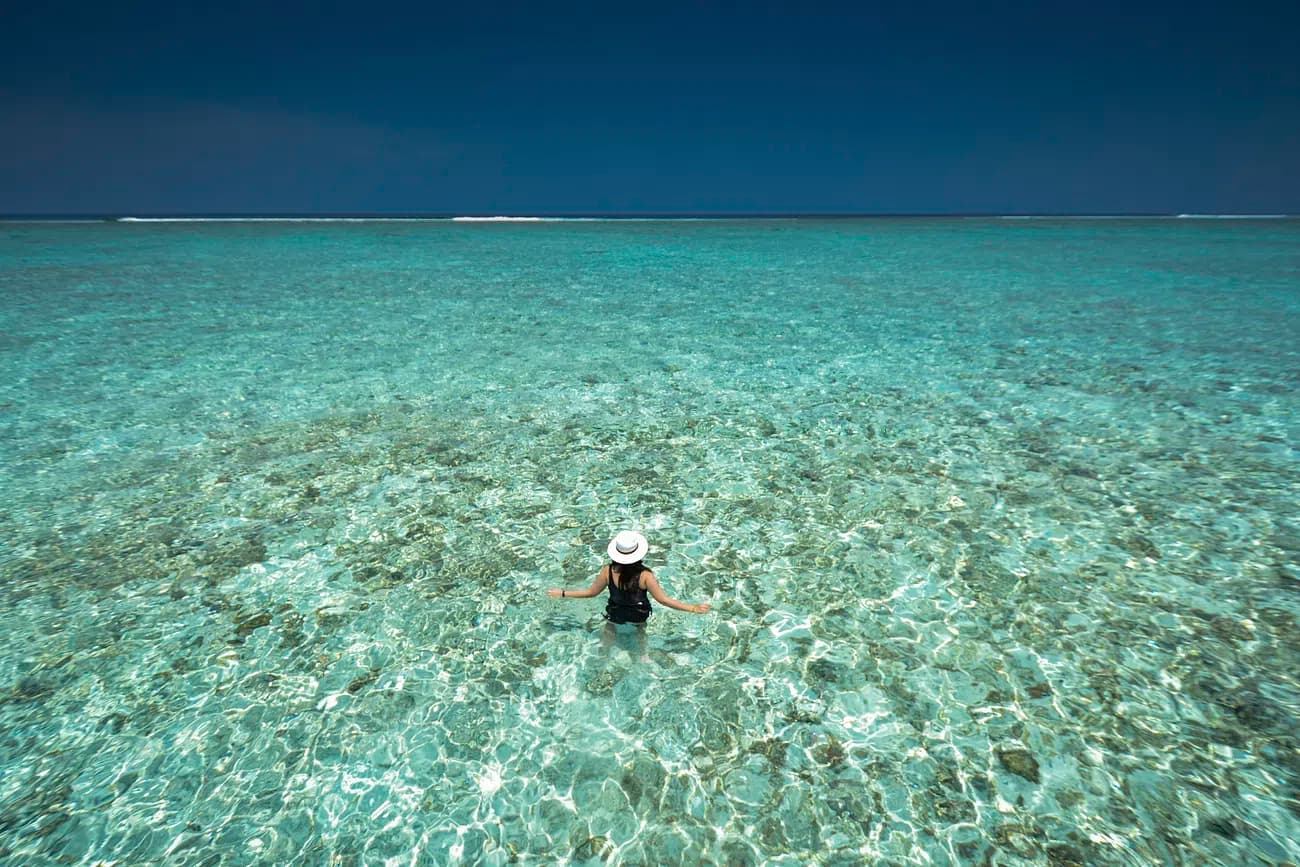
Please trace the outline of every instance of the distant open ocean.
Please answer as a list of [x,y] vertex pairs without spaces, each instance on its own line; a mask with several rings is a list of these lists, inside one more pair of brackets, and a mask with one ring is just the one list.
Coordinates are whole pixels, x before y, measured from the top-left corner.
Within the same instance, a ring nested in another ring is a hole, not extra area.
[[[707,220],[0,223],[0,862],[27,865],[730,864],[1052,865],[1279,864],[1300,859],[1300,219],[810,219]],[[650,565],[673,597],[713,603],[702,617],[656,608],[645,662],[628,636],[601,650],[603,600],[549,600],[546,587],[586,587],[619,528],[647,534]]]

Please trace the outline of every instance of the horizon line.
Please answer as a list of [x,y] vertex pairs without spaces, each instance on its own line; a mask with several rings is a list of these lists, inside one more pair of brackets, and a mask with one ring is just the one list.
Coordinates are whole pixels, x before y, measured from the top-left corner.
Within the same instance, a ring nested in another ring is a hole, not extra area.
[[830,211],[570,211],[512,213],[490,212],[312,211],[268,211],[234,212],[229,211],[143,212],[68,212],[0,214],[0,222],[51,222],[64,221],[111,222],[226,221],[383,221],[535,222],[593,220],[751,220],[774,219],[1091,219],[1289,219],[1300,215],[1291,213],[1230,213],[1142,211],[1124,212],[997,212],[989,211],[953,212],[928,211],[906,212]]

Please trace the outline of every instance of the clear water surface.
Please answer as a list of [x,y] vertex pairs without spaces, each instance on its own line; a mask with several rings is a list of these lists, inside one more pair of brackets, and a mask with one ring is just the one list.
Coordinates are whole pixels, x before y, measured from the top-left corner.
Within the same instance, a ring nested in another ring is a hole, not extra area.
[[[7,864],[146,864],[1269,864],[1300,860],[1300,630],[1300,316],[1300,221],[931,220],[483,223],[0,224],[0,855]],[[657,611],[643,662],[630,635],[601,651],[601,601],[548,600],[545,587],[585,587],[612,532],[626,526],[650,536],[652,565],[675,597],[714,604],[706,616]]]

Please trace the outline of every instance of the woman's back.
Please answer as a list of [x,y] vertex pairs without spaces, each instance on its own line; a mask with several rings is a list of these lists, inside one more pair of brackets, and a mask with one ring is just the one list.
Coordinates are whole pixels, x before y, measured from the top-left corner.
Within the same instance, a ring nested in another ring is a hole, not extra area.
[[638,623],[645,622],[652,612],[647,591],[640,586],[640,578],[644,568],[641,562],[626,565],[610,564],[608,585],[609,595],[606,611],[606,618],[613,623]]

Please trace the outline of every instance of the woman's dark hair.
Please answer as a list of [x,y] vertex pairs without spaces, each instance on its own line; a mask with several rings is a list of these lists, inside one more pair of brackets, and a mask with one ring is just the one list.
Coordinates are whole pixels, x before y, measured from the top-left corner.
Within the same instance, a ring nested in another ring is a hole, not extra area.
[[643,561],[639,560],[629,564],[622,564],[611,562],[611,572],[618,587],[623,590],[637,590],[637,581],[642,571],[644,571]]

